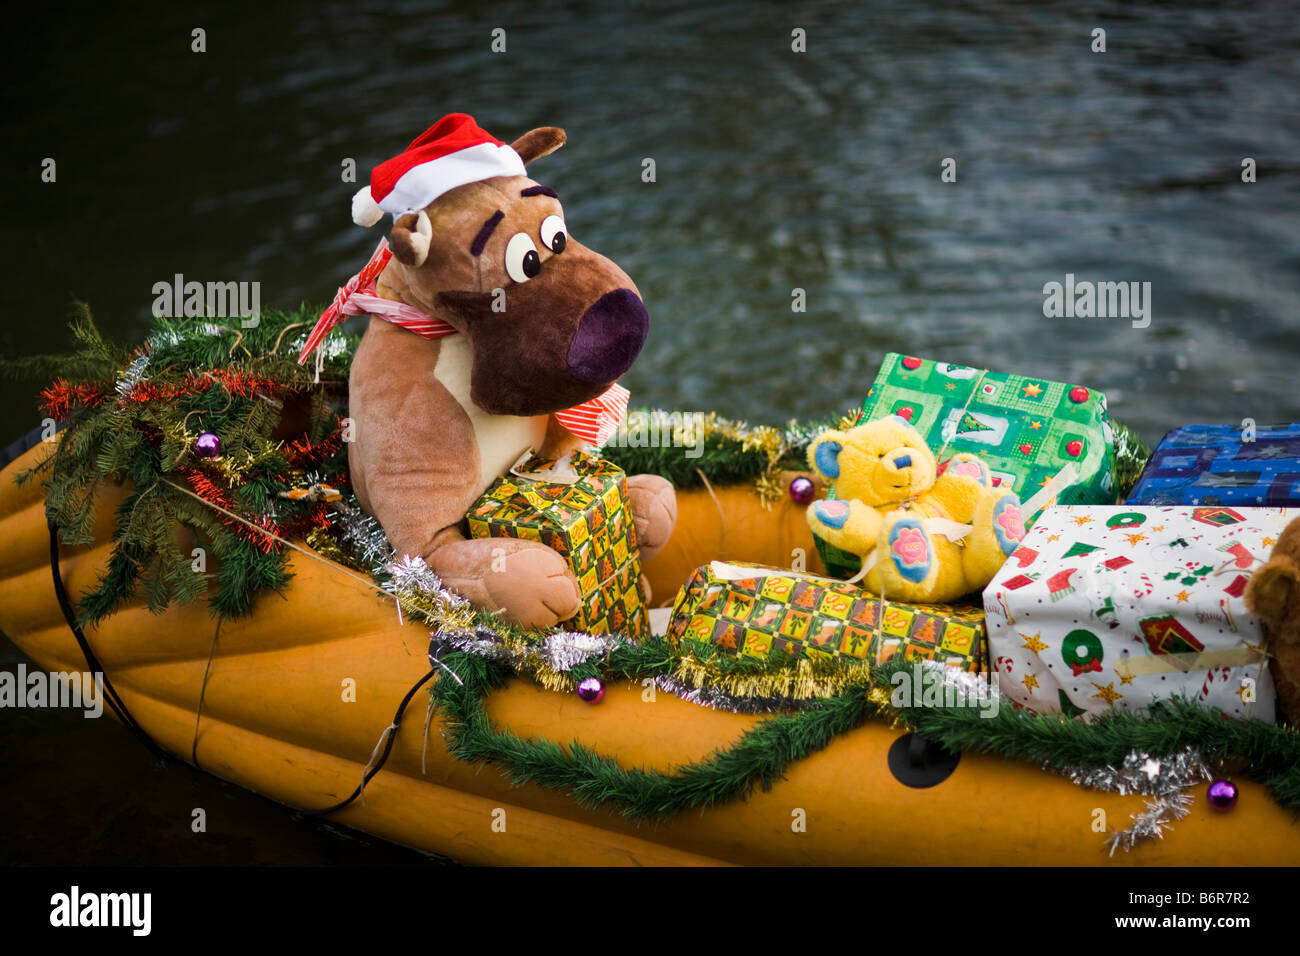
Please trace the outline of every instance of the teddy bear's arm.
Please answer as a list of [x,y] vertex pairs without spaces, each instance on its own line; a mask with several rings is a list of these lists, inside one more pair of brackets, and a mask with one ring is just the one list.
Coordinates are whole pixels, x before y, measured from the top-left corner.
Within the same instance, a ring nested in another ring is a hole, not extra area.
[[467,413],[434,374],[440,351],[438,340],[414,340],[407,332],[383,324],[370,329],[359,346],[351,369],[349,413],[356,426],[355,440],[349,444],[349,461],[354,488],[363,507],[379,520],[397,554],[422,556],[445,583],[482,608],[503,612],[520,623],[549,627],[576,614],[581,596],[568,564],[557,552],[537,542],[507,538],[465,539],[458,528],[460,521],[483,490],[479,447]]
[[807,521],[814,534],[835,546],[860,556],[868,555],[876,546],[883,518],[877,510],[856,499],[846,501],[840,500],[815,501],[806,511]]
[[[350,376],[350,415],[355,425],[355,438],[349,445],[349,467],[360,503],[380,521],[397,553],[427,556],[435,549],[435,539],[445,529],[458,523],[481,491],[479,454],[470,419],[434,374],[439,354],[439,341],[417,339],[401,330],[380,327],[368,332],[358,348]],[[415,341],[394,340],[393,333]]]
[[939,505],[951,519],[960,523],[970,523],[978,505],[988,490],[972,477],[945,472],[936,481],[933,487],[925,497]]

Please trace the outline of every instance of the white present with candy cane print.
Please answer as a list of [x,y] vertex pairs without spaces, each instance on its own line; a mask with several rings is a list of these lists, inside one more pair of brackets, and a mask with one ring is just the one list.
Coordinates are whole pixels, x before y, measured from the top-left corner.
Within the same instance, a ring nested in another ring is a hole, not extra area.
[[1274,688],[1264,657],[1262,628],[1244,607],[1243,592],[1252,572],[1265,561],[1295,508],[1147,507],[1127,506],[1057,506],[1046,509],[984,592],[990,667],[1003,693],[1030,710],[1098,715],[1112,709],[1141,710],[1158,700],[1182,696],[1236,717],[1274,721]]

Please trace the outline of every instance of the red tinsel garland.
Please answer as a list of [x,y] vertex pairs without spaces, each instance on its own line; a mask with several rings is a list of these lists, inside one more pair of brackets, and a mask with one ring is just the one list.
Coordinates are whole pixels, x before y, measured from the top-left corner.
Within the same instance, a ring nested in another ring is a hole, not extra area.
[[[270,534],[261,534],[258,530],[223,514],[220,519],[240,537],[269,554],[279,550],[281,546],[271,535],[284,538],[284,531],[274,520],[264,515],[248,518],[253,524]],[[239,513],[231,495],[196,468],[182,466],[179,471],[190,484],[195,493],[208,502],[231,512]]]
[[290,441],[285,446],[286,457],[293,468],[306,469],[318,466],[336,454],[342,447],[342,423],[340,419],[338,428],[319,443],[314,445],[305,438]]
[[111,386],[106,383],[87,382],[71,383],[59,377],[55,382],[40,392],[40,409],[58,421],[66,420],[74,407],[95,407],[102,404],[111,395]]
[[285,391],[284,387],[272,379],[261,377],[242,369],[216,369],[201,375],[190,376],[182,383],[172,384],[143,381],[137,384],[127,400],[137,404],[162,401],[173,401],[181,397],[197,395],[206,391],[216,384],[220,384],[228,393],[241,397],[250,397],[258,393],[267,398],[275,398],[276,394]]

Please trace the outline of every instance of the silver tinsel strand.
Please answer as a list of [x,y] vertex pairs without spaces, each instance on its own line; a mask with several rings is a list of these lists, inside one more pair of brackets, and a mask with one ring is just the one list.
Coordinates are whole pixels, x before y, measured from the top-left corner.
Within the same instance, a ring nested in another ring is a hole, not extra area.
[[444,586],[441,580],[428,566],[423,557],[407,555],[399,560],[389,562],[386,568],[388,579],[383,588],[398,598],[404,595],[421,595],[435,600],[451,608],[467,607],[470,602],[458,593]]
[[1189,747],[1175,754],[1156,758],[1138,751],[1129,753],[1120,766],[1086,767],[1072,769],[1065,774],[1074,782],[1089,789],[1104,790],[1122,795],[1143,794],[1151,796],[1144,811],[1132,815],[1133,824],[1122,830],[1108,832],[1105,843],[1112,857],[1118,847],[1128,851],[1139,843],[1163,837],[1164,831],[1175,820],[1185,818],[1194,802],[1189,789],[1214,778],[1210,766],[1202,754],[1194,748]]
[[441,648],[469,653],[506,664],[516,669],[541,664],[563,673],[594,658],[603,658],[618,647],[628,646],[626,639],[618,635],[599,635],[565,631],[552,633],[538,643],[518,649],[507,648],[489,628],[481,627],[471,633],[444,628],[432,635],[434,642]]
[[120,400],[124,402],[129,399],[136,387],[143,378],[150,360],[150,354],[146,352],[131,361],[124,371],[121,378],[116,383],[115,388]]
[[348,495],[347,500],[336,505],[336,515],[331,524],[331,529],[340,547],[369,570],[378,578],[386,577],[385,570],[394,557],[394,552],[379,522],[362,511],[354,496]]
[[544,657],[551,668],[559,672],[566,672],[579,665],[584,664],[593,657],[603,657],[616,648],[627,645],[627,641],[619,636],[599,635],[568,631],[554,633],[546,637],[538,650],[540,656]]
[[655,679],[656,686],[686,701],[706,708],[740,714],[772,713],[776,711],[807,706],[813,701],[778,697],[738,697],[714,688],[699,688],[690,686],[670,676],[663,676]]
[[[345,335],[332,334],[327,336],[317,347],[316,352],[320,354],[326,359],[335,359],[351,355],[353,345]],[[308,337],[306,333],[295,338],[283,347],[288,354],[295,355],[299,354],[306,344]]]
[[[378,521],[361,510],[353,495],[337,505],[331,531],[342,550],[364,565],[390,594],[420,593],[459,607],[468,603],[461,595],[447,588],[421,558],[406,557],[398,561]],[[540,662],[561,673],[592,660],[604,658],[614,649],[628,645],[627,639],[619,635],[598,635],[568,631],[552,633],[542,641],[518,652],[506,647],[491,629],[480,625],[474,632],[445,628],[432,632],[430,653],[435,659],[450,650],[468,653],[521,670]],[[780,697],[739,697],[714,688],[694,688],[669,675],[655,678],[656,687],[689,702],[712,709],[743,714],[771,713],[781,709],[804,708],[814,701]]]
[[147,344],[150,349],[161,347],[175,346],[197,335],[214,336],[226,331],[216,324],[211,322],[204,322],[195,325],[184,334],[174,329],[158,332],[148,337]]
[[[995,683],[990,682],[985,674],[974,674],[939,661],[919,660],[913,663],[913,674],[919,666],[920,673],[931,675],[923,680],[937,684],[944,707],[953,702],[956,706],[988,707],[1010,706]],[[915,694],[925,694],[924,688],[912,688]]]

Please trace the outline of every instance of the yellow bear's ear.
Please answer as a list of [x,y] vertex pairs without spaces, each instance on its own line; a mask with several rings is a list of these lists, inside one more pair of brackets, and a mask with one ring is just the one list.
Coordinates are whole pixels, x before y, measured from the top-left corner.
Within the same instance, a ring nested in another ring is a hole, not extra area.
[[807,455],[810,467],[828,479],[835,480],[841,475],[838,457],[847,439],[845,433],[835,430],[829,430],[817,436],[809,445]]

